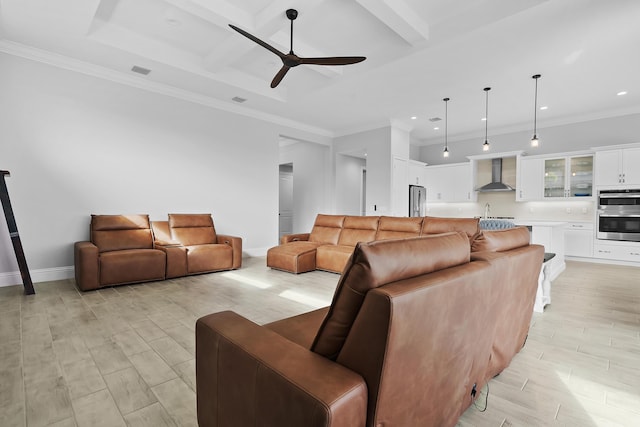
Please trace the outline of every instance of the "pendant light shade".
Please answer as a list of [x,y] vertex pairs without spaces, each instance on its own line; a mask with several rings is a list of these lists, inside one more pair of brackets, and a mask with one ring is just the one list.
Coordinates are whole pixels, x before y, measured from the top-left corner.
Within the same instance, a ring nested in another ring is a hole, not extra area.
[[486,101],[485,122],[485,139],[482,147],[483,151],[488,151],[490,147],[490,145],[488,141],[488,94],[491,89],[490,87],[487,87],[483,89],[485,91],[486,97]]
[[531,147],[538,147],[539,141],[537,134],[537,104],[538,84],[538,80],[541,76],[540,74],[536,74],[531,77],[535,80],[535,87],[534,110],[534,117],[533,136],[531,140]]
[[443,157],[447,158],[448,156],[449,158],[448,141],[448,101],[451,99],[447,97],[442,100],[445,102],[445,135],[444,139],[445,141],[445,145],[443,153]]

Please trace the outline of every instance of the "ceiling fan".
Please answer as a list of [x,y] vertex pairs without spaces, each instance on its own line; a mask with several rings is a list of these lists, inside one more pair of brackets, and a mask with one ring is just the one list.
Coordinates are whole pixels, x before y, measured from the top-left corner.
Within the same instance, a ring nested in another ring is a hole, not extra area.
[[287,9],[286,14],[287,18],[291,21],[290,51],[287,55],[272,46],[249,33],[233,25],[229,24],[231,28],[241,34],[263,47],[277,55],[281,60],[283,65],[271,82],[271,88],[275,88],[282,80],[290,68],[303,64],[322,65],[346,65],[358,63],[364,61],[367,57],[358,56],[336,57],[303,58],[296,55],[293,51],[293,21],[297,18],[298,14],[297,10],[293,9]]

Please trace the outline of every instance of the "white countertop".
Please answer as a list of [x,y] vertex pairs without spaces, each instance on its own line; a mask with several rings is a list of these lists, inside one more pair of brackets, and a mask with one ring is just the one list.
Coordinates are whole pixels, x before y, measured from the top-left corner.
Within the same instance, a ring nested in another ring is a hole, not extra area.
[[523,220],[517,219],[513,221],[515,225],[524,226],[541,226],[550,227],[565,226],[569,222],[563,221],[551,221],[529,220]]

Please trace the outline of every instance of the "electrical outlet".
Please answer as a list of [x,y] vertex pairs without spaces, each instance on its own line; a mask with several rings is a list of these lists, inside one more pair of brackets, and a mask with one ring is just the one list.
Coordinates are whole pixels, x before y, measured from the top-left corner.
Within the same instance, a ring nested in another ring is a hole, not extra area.
[[566,213],[569,214],[571,214],[571,208],[569,207],[566,208]]
[[583,207],[581,211],[582,213],[583,214],[587,214],[588,210],[586,207]]
[[529,207],[529,212],[532,213],[534,212],[534,208],[533,207]]

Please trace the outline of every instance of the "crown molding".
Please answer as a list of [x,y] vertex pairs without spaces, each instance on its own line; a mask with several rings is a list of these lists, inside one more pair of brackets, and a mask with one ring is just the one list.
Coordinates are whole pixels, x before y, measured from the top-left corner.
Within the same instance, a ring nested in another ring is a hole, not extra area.
[[237,114],[310,133],[332,138],[336,136],[329,130],[246,107],[231,104],[214,98],[161,83],[149,81],[142,77],[134,76],[121,72],[55,53],[8,40],[2,39],[0,43],[0,52],[10,55],[19,57],[70,71],[79,73],[158,94],[220,110]]

